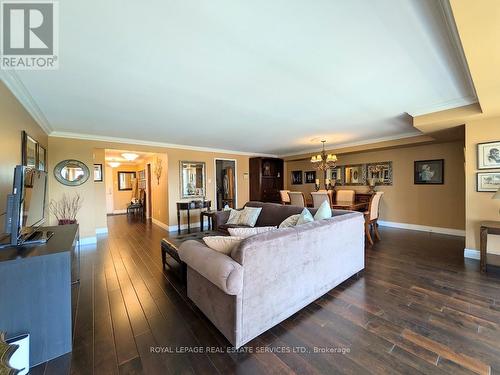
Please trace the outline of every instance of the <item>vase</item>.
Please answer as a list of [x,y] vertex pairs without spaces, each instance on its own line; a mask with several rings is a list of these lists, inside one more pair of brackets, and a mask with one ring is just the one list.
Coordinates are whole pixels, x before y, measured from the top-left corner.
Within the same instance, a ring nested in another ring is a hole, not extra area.
[[59,219],[58,221],[58,225],[63,225],[76,224],[77,222],[77,220],[65,219]]

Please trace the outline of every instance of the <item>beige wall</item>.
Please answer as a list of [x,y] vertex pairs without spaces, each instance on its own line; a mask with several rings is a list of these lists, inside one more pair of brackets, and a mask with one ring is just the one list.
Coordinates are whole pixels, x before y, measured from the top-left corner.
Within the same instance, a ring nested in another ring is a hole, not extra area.
[[[240,155],[224,154],[176,149],[170,149],[168,152],[168,177],[169,181],[168,185],[169,189],[169,226],[177,225],[177,219],[176,202],[180,200],[180,161],[198,161],[206,163],[207,195],[207,199],[212,200],[212,208],[215,208],[215,158],[223,158],[236,160],[237,192],[237,207],[242,207],[249,199],[249,180],[244,178],[244,173],[249,174],[249,157]],[[199,216],[197,212],[191,218],[191,223],[199,222]],[[182,212],[181,223],[187,223],[186,212]]]
[[139,165],[123,165],[123,164],[118,167],[112,169],[112,174],[111,178],[113,183],[113,205],[114,211],[121,211],[125,210],[130,203],[132,199],[132,190],[124,190],[120,191],[118,188],[118,172],[136,172],[136,178],[137,176],[137,171],[141,169]]
[[[95,213],[96,229],[102,229],[107,228],[106,216],[107,212],[106,207],[106,187],[105,182],[107,177],[106,173],[105,162],[105,150],[97,148],[93,150],[93,154],[94,164],[102,164],[103,182],[95,182],[94,185]],[[93,165],[89,167],[91,174],[91,178],[93,181]]]
[[[140,169],[145,169],[147,172],[147,164],[151,164],[151,200],[152,210],[151,215],[153,219],[161,224],[168,225],[169,206],[168,197],[168,155],[165,153],[157,153],[146,159]],[[158,180],[155,174],[155,164],[161,159],[162,171],[159,179]]]
[[[21,134],[24,129],[31,136],[47,149],[48,147],[48,136],[35,122],[29,114],[11,93],[4,84],[0,80],[0,132],[1,136],[0,159],[0,213],[5,212],[6,207],[6,196],[12,192],[14,167],[21,164]],[[4,216],[0,216],[0,233],[3,232]]]
[[[70,158],[84,162],[92,172],[94,163],[101,163],[103,155],[100,151],[106,149],[131,150],[156,153],[163,161],[163,172],[159,185],[153,173],[152,177],[153,217],[158,223],[173,226],[177,225],[176,210],[176,202],[180,199],[179,178],[179,160],[204,161],[207,167],[207,198],[213,200],[215,195],[214,158],[218,157],[237,160],[238,186],[238,206],[242,206],[249,198],[249,181],[243,178],[243,174],[249,172],[249,157],[238,155],[157,147],[97,141],[49,137],[49,148],[54,149],[54,153],[50,154],[48,166],[50,172],[59,161]],[[63,193],[72,194],[78,192],[84,199],[84,204],[78,219],[80,224],[82,237],[90,237],[95,236],[95,230],[106,226],[106,216],[105,183],[94,183],[92,177],[83,185],[79,187],[69,187],[61,185],[51,176],[49,180],[49,199],[59,199]],[[155,159],[151,160],[153,172],[154,170]],[[105,174],[104,179],[111,178]],[[114,168],[113,174],[119,169]],[[195,218],[192,222],[198,222]]]
[[[493,193],[479,192],[476,191],[476,173],[480,171],[477,168],[477,144],[485,142],[500,141],[500,117],[470,122],[466,124],[466,218],[466,248],[470,249],[479,250],[479,232],[480,222],[485,220],[500,221],[499,211],[500,207],[500,201],[491,200]],[[500,252],[500,236],[490,236],[488,251]],[[489,172],[493,170],[481,170],[481,172]]]
[[[381,186],[376,189],[385,192],[381,205],[381,220],[402,223],[464,230],[465,226],[465,206],[464,201],[465,193],[464,186],[465,182],[463,142],[445,143],[399,148],[389,150],[339,154],[339,165],[389,161],[393,161],[393,174],[394,182],[392,186]],[[414,185],[414,179],[413,175],[414,161],[427,159],[445,159],[445,184],[432,186]],[[287,189],[309,193],[314,190],[314,184],[290,185],[291,171],[296,170],[308,171],[313,169],[309,160],[286,161],[285,184]],[[367,186],[342,187],[364,192],[368,190]],[[319,178],[323,181],[323,173],[317,173]]]

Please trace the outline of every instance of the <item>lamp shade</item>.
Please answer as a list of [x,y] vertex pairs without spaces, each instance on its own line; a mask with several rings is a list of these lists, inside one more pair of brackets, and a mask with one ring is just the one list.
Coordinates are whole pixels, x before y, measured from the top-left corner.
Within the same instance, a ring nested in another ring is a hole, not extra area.
[[500,187],[499,190],[493,195],[492,199],[500,200]]

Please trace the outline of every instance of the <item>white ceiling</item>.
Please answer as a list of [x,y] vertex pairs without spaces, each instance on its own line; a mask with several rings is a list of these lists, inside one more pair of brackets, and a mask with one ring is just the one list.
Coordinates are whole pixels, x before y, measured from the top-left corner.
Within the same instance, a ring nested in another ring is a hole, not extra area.
[[401,137],[415,132],[404,113],[426,113],[476,102],[475,93],[439,0],[262,0],[246,1],[224,0],[159,0],[142,1],[60,0],[60,69],[56,71],[22,71],[16,73],[56,135],[65,132],[233,150],[281,155],[319,147],[319,138],[326,138],[331,145]]
[[[148,157],[154,155],[154,153],[127,150],[105,149],[105,158],[106,162],[114,161],[122,164],[131,165],[135,165],[143,163]],[[131,161],[128,160],[121,155],[124,153],[132,153],[138,155],[138,156],[135,160]]]

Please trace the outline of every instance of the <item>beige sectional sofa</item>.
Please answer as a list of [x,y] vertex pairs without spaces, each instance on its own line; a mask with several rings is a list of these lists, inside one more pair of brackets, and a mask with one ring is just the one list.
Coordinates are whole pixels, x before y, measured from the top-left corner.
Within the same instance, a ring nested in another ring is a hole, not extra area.
[[[294,227],[264,233],[247,238],[228,256],[213,250],[198,241],[185,241],[179,249],[180,258],[188,265],[187,284],[188,296],[234,346],[238,348],[295,313],[350,277],[364,269],[364,219],[362,213],[346,211],[335,211],[332,218],[313,222]],[[300,207],[254,202],[250,202],[246,205],[263,208],[259,225],[279,225],[284,218],[301,211]]]

